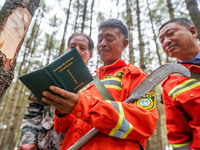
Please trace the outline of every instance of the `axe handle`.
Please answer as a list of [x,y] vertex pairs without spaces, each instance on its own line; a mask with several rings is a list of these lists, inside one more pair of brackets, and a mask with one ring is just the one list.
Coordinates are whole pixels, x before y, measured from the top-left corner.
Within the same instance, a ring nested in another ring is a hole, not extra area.
[[67,149],[70,150],[76,150],[80,148],[91,139],[100,131],[98,130],[94,127],[95,128],[93,128],[86,134],[81,138],[74,144],[69,148]]
[[[80,148],[91,139],[100,131],[98,130],[94,127],[95,128],[93,128],[86,134],[81,138],[74,144],[69,148],[67,149],[70,150],[76,150]],[[136,99],[132,98],[135,97],[130,95],[124,102],[127,103],[132,103],[138,99]]]

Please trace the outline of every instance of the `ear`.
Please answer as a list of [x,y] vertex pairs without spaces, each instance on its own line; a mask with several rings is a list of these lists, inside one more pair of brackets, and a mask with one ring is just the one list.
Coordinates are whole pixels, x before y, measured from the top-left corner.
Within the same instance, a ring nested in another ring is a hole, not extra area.
[[94,52],[90,51],[90,59],[92,57],[93,53]]
[[189,27],[189,30],[192,35],[196,40],[197,37],[197,31],[195,26],[193,25]]
[[123,50],[125,50],[128,45],[129,41],[128,39],[124,39],[123,44]]

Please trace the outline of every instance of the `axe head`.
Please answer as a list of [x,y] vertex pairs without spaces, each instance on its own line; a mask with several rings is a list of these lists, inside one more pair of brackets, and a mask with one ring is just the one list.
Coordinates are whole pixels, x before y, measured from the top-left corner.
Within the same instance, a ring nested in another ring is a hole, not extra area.
[[190,77],[191,76],[190,72],[187,68],[182,65],[175,63],[168,63],[170,64],[166,64],[162,65],[155,70],[149,75],[133,90],[130,95],[124,102],[129,103],[139,99],[150,91],[158,84],[164,79],[168,76],[172,74],[179,74],[186,77]]

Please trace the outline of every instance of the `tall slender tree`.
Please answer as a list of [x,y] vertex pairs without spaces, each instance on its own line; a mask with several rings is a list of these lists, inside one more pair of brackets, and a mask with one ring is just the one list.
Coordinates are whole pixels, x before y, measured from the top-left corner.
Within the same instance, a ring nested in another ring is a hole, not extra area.
[[[174,10],[172,5],[171,0],[167,0],[167,4],[168,12],[171,20],[172,19],[174,18]],[[169,63],[169,59],[167,55],[166,58],[166,63]]]
[[144,45],[141,29],[141,21],[140,14],[141,16],[140,12],[141,14],[140,9],[139,0],[136,0],[136,7],[137,21],[138,35],[139,44],[140,58],[140,68],[143,70],[147,69],[146,68],[144,61]]
[[92,0],[91,6],[90,19],[90,29],[89,36],[93,35],[92,34],[92,26],[93,16],[94,2],[96,1]]
[[75,7],[76,9],[75,21],[74,26],[74,32],[76,32],[78,27],[78,21],[80,10],[80,0],[77,0],[75,3],[74,9]]
[[156,52],[158,59],[159,65],[162,65],[161,58],[159,51],[159,47],[157,41],[157,37],[154,25],[153,18],[150,7],[149,6],[149,2],[150,1],[146,0],[147,5],[148,13],[150,20],[151,27],[153,35],[154,42],[156,47]]
[[169,13],[170,19],[173,19],[174,17],[174,10],[172,5],[171,0],[167,0],[167,6]]
[[61,43],[59,52],[59,56],[64,53],[65,47],[65,39],[68,25],[70,13],[71,4],[72,0],[70,0],[69,3],[69,4],[66,14],[66,19],[64,29]]
[[88,0],[85,0],[84,3],[83,11],[82,18],[81,31],[82,33],[84,31],[86,18],[87,16],[86,17],[87,13],[87,6]]
[[126,16],[127,24],[129,35],[129,62],[132,64],[134,64],[135,60],[134,56],[133,41],[132,29],[133,25],[132,16],[132,12],[130,8],[129,0],[126,0],[126,14],[127,14]]
[[200,40],[200,13],[197,2],[196,0],[185,0],[187,7],[188,10],[191,17],[192,22],[193,22],[196,27],[198,33],[198,37]]

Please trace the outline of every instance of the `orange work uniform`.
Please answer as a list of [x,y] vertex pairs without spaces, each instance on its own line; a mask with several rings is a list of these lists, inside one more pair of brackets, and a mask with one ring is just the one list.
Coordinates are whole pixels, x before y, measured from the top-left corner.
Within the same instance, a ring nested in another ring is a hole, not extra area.
[[156,106],[156,98],[153,92],[150,92],[144,96],[145,97],[132,104],[123,103],[123,101],[130,95],[131,91],[147,76],[139,68],[133,65],[127,65],[124,61],[120,59],[113,64],[108,66],[103,66],[97,69],[97,75],[101,81],[111,94],[115,101],[104,100],[96,88],[93,83],[87,88],[80,92],[80,98],[78,103],[74,109],[71,113],[63,117],[58,117],[58,110],[56,110],[54,121],[55,130],[58,132],[66,132],[65,138],[62,144],[61,150],[67,149],[76,142],[91,129],[94,127],[100,131],[97,135],[96,135],[87,143],[80,149],[85,150],[109,150],[113,149],[120,150],[140,150],[137,140],[144,148],[146,146],[146,142],[148,138],[152,135],[155,129],[158,117]]
[[[162,83],[163,91],[163,97],[165,113],[166,117],[167,135],[169,143],[171,144],[174,149],[174,150],[178,149],[183,150],[189,149],[194,150],[200,150],[200,94],[200,82],[199,82],[195,79],[193,79],[177,75],[171,75]],[[192,72],[195,72],[200,73],[200,66],[189,64],[182,64],[186,67]]]

